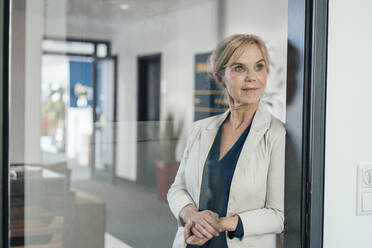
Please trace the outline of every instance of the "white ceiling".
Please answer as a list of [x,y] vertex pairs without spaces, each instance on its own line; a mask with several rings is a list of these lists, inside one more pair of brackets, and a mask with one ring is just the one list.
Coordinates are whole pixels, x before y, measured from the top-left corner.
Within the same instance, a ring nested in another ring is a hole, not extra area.
[[[212,0],[67,0],[67,16],[72,17],[72,19],[84,17],[90,19],[106,19],[122,21],[143,19],[162,14],[171,12],[183,7],[191,5],[198,4]],[[129,5],[129,9],[123,10],[119,7],[123,4]]]

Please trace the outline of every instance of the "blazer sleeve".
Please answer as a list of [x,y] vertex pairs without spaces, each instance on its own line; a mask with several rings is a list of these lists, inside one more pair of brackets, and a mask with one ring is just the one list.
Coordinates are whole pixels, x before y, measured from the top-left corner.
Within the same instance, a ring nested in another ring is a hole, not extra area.
[[281,233],[284,228],[284,182],[285,162],[284,158],[285,152],[285,129],[275,136],[272,142],[271,153],[267,178],[267,187],[265,207],[264,208],[252,210],[240,213],[239,215],[242,221],[244,229],[244,234],[243,239],[247,236],[268,234],[269,233]]
[[188,141],[181,160],[179,168],[174,181],[167,193],[167,198],[170,209],[173,214],[176,217],[178,226],[183,226],[184,224],[179,215],[181,210],[187,205],[191,203],[195,205],[195,203],[190,195],[187,190],[185,180],[185,170],[190,150],[194,142],[197,137],[197,129],[195,123],[193,123],[191,130],[188,136]]

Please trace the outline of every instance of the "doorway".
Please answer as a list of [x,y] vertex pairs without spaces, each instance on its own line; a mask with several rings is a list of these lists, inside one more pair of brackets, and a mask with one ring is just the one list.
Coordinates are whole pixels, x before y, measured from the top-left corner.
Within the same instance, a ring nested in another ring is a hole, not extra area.
[[115,174],[115,163],[116,145],[114,141],[116,133],[116,99],[117,77],[117,56],[111,54],[111,46],[109,41],[68,38],[66,40],[46,37],[43,41],[42,92],[42,130],[41,145],[44,162],[69,161],[73,179],[102,179],[113,181]]
[[156,150],[155,148],[159,133],[160,107],[161,58],[161,54],[152,54],[154,55],[139,56],[137,59],[138,73],[137,114],[137,175],[137,182],[144,185],[153,186],[155,185],[155,169],[154,162],[156,158]]

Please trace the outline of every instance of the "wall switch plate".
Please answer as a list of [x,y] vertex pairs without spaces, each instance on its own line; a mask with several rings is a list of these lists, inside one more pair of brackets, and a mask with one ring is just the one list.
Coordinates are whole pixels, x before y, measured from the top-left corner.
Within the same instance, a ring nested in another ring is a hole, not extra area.
[[357,169],[357,215],[372,215],[372,163],[368,164],[366,163],[360,164],[358,164]]

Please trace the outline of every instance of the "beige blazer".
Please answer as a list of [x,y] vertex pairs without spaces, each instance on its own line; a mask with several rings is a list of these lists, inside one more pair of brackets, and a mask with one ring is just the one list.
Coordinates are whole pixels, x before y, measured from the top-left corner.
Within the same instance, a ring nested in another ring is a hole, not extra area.
[[[237,238],[230,239],[226,236],[228,248],[282,248],[282,233],[284,226],[284,174],[285,128],[282,122],[270,114],[261,101],[253,119],[252,125],[239,157],[231,184],[227,210],[227,216],[239,215],[242,221],[244,231],[244,235],[241,239]],[[177,220],[178,228],[172,248],[179,248],[186,247],[184,240],[184,227],[179,216],[181,209],[189,203],[193,203],[198,209],[203,167],[219,127],[228,116],[230,109],[224,113],[194,122],[187,143],[176,178],[168,192],[167,197],[170,208]]]

